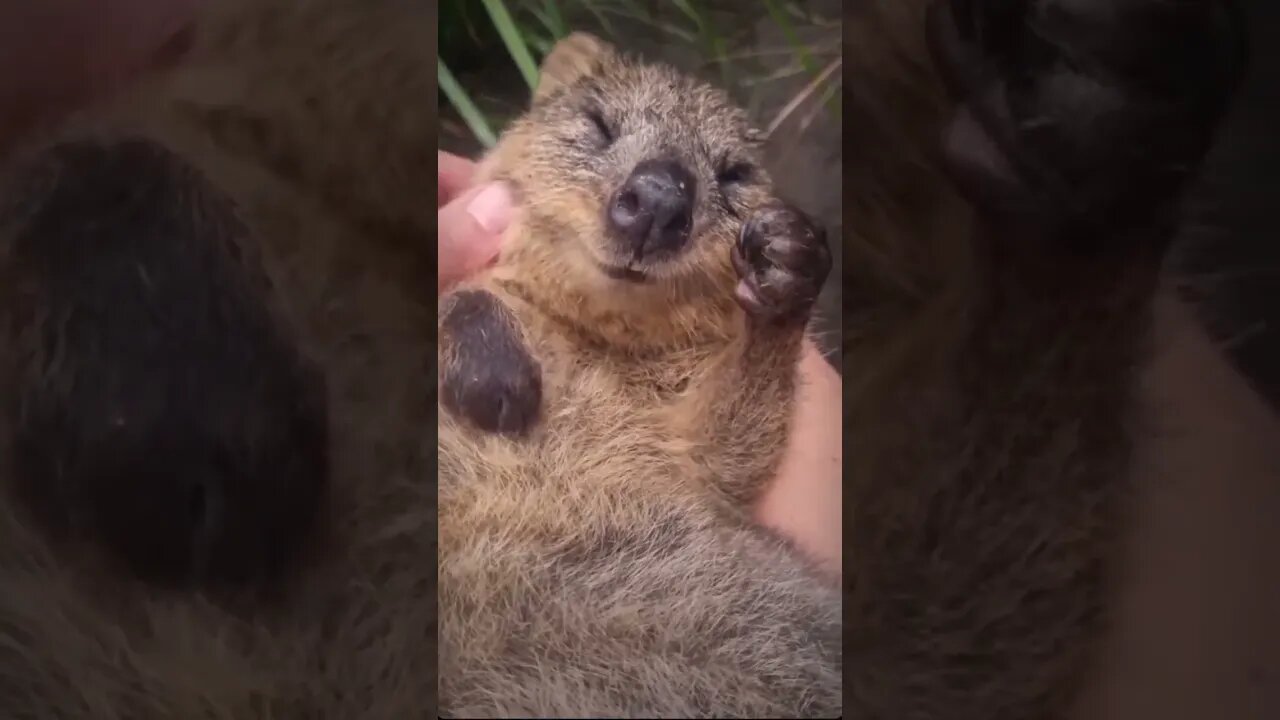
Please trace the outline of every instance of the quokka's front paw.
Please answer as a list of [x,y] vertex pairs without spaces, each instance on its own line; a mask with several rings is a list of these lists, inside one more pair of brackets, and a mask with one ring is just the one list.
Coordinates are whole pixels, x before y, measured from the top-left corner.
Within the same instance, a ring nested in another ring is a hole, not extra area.
[[446,410],[469,421],[483,431],[508,436],[522,436],[529,432],[540,417],[542,396],[541,367],[524,342],[509,310],[491,293],[480,290],[461,290],[446,297],[441,317],[441,341],[446,350],[440,370],[441,401]]
[[929,13],[929,36],[937,66],[961,105],[944,141],[943,155],[960,188],[985,215],[1079,243],[1093,238],[1110,243],[1117,232],[1150,225],[1155,216],[1175,202],[1187,181],[1197,172],[1247,62],[1247,37],[1230,0],[938,0]]
[[731,255],[734,267],[740,279],[735,292],[738,302],[751,317],[782,324],[801,324],[805,322],[831,268],[832,262],[824,231],[798,210],[782,203],[761,210],[744,224]]

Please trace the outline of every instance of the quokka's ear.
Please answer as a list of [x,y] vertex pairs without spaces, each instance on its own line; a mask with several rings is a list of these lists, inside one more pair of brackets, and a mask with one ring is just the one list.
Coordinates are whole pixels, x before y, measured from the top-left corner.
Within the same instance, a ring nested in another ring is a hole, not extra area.
[[539,82],[534,95],[534,102],[541,101],[556,91],[595,71],[605,60],[614,55],[616,51],[610,44],[591,34],[582,32],[574,32],[558,42],[544,59],[541,66]]

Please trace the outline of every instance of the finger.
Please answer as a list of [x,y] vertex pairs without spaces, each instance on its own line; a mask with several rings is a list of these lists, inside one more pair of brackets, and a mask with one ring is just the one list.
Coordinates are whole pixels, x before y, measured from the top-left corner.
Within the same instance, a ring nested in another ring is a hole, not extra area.
[[840,577],[842,551],[842,496],[841,377],[810,341],[806,340],[798,367],[799,381],[792,428],[783,458],[774,481],[766,488],[755,509],[755,519],[791,540],[833,577]]
[[467,190],[471,185],[475,172],[476,164],[468,159],[438,150],[438,207],[445,205]]
[[471,189],[438,211],[438,292],[442,292],[454,284],[489,264],[498,254],[503,233],[509,224],[513,213],[513,203],[510,190],[499,182]]

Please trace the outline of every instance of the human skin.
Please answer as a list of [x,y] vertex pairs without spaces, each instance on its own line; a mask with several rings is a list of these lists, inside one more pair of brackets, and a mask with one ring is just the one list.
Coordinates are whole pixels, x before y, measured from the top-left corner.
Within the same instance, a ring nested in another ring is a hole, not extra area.
[[838,578],[841,574],[842,544],[842,378],[822,355],[813,343],[805,341],[799,367],[799,392],[792,433],[776,479],[766,489],[756,507],[757,520],[785,535],[829,573]]
[[471,187],[476,165],[472,161],[441,151],[438,155],[438,288],[441,292],[465,277],[489,264],[499,253],[502,233],[509,223],[513,208],[510,192],[498,182],[485,187]]

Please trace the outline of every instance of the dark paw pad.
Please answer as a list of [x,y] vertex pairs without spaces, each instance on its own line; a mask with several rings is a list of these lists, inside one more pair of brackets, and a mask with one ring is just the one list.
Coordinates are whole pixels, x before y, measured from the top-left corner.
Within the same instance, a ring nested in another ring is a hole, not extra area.
[[736,289],[736,298],[749,315],[774,321],[803,323],[817,298],[831,267],[832,262],[824,231],[796,209],[780,204],[760,211],[744,225],[731,256],[736,271],[741,279]]
[[447,355],[441,371],[441,397],[445,408],[454,414],[467,419],[484,431],[508,435],[522,435],[537,422],[541,401],[541,369],[524,344],[511,314],[494,295],[483,291],[465,290],[448,297],[442,324],[442,342],[447,343]]
[[930,41],[939,70],[962,105],[944,140],[944,156],[961,189],[985,212],[1057,234],[1065,232],[1080,238],[1148,222],[1152,214],[1176,199],[1189,178],[1197,172],[1246,64],[1246,41],[1239,17],[1226,0],[941,0],[932,7],[929,20]]

